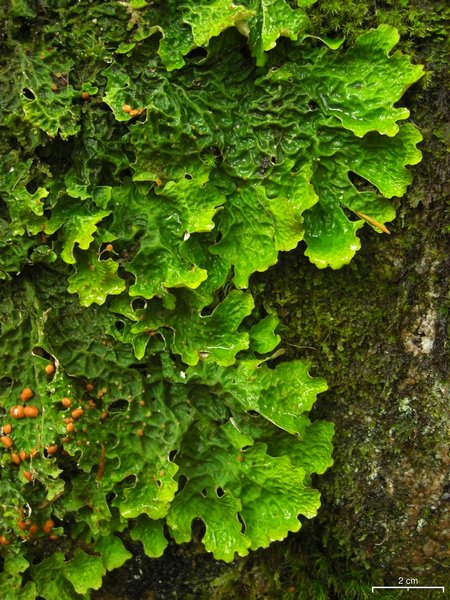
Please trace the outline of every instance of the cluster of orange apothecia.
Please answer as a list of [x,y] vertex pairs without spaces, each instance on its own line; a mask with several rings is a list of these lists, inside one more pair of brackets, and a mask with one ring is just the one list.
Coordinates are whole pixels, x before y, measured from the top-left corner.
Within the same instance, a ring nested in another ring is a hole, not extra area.
[[33,393],[30,388],[26,387],[22,391],[20,395],[20,399],[25,405],[14,405],[9,411],[12,418],[16,419],[20,419],[25,417],[32,418],[36,418],[39,414],[39,409],[37,406],[25,404],[33,397]]
[[[0,443],[11,451],[11,462],[16,465],[19,465],[30,458],[34,458],[38,453],[34,447],[29,453],[24,450],[17,451],[13,450],[14,442],[12,434],[13,430],[13,423],[4,423],[0,433]],[[40,409],[36,406],[28,403],[33,397],[33,392],[29,387],[25,387],[21,392],[19,396],[22,403],[14,405],[10,408],[9,413],[12,419],[19,420],[25,418],[35,418],[40,414]],[[80,406],[71,410],[71,415],[63,418],[66,428],[67,434],[75,433],[75,422],[84,414],[84,409]],[[58,450],[58,445],[54,443],[45,447],[46,456],[50,457],[56,454]],[[73,401],[69,398],[65,397],[61,401],[64,408],[67,409],[72,407]],[[53,364],[49,364],[44,368],[46,375],[51,376],[55,372],[55,368]],[[30,482],[34,479],[31,471],[25,470],[21,473],[25,479]],[[86,409],[93,408],[97,408],[95,401],[90,399],[85,406]],[[87,383],[85,388],[88,393],[94,392],[94,387],[91,383]],[[107,388],[103,388],[97,394],[98,400],[107,392]],[[101,422],[107,418],[107,411],[103,411],[101,415]],[[65,437],[61,439],[62,444],[70,441],[70,437]]]
[[[68,434],[75,433],[75,423],[83,414],[86,409],[95,409],[97,406],[94,400],[90,399],[85,406],[85,409],[79,406],[71,411],[70,416],[64,417],[63,420],[66,425],[66,431]],[[64,397],[61,401],[61,403],[65,409],[72,408],[73,402],[70,398]],[[86,386],[86,391],[90,393],[92,392],[94,388],[92,384],[88,383]],[[105,387],[96,395],[99,399],[105,394],[107,390]],[[101,415],[101,420],[104,421],[108,415],[107,411],[103,411]],[[66,444],[70,439],[69,437],[64,437],[61,441]]]
[[48,539],[54,540],[58,539],[58,536],[52,533],[55,523],[53,519],[49,518],[40,526],[36,523],[32,523],[29,519],[25,519],[22,509],[18,509],[19,513],[19,518],[17,521],[17,525],[20,530],[24,532],[23,534],[19,536],[22,539],[31,538],[35,537],[38,533],[40,531],[50,538]]
[[[57,540],[59,536],[53,534],[53,528],[56,526],[54,520],[50,518],[46,519],[45,522],[40,525],[37,523],[32,521],[24,516],[23,508],[18,507],[17,509],[19,516],[17,520],[17,526],[23,533],[18,534],[18,537],[23,540],[34,538],[40,531],[51,540]],[[6,535],[0,535],[0,546],[6,546],[10,544],[10,541]]]
[[[62,407],[66,410],[70,409],[70,416],[63,416],[63,420],[66,425],[67,436],[60,440],[63,445],[71,440],[70,435],[76,433],[75,424],[87,410],[99,408],[92,396],[82,408],[80,399],[74,407],[74,401],[70,398],[64,396],[61,400]],[[13,433],[14,427],[12,423],[6,422],[0,430],[0,441],[11,453],[11,462],[17,466],[22,463],[38,456],[38,451],[34,448],[29,452],[22,450],[15,452],[14,447]],[[18,535],[23,539],[34,538],[38,532],[42,532],[51,539],[59,537],[52,534],[52,530],[55,524],[51,518],[41,525],[32,522],[28,519],[24,519],[22,510],[18,508],[20,515],[16,525],[24,533]],[[19,396],[23,404],[12,406],[9,413],[13,419],[34,418],[38,416],[40,411],[38,407],[27,404],[35,395],[30,388],[26,387],[21,392]],[[45,447],[45,456],[52,457],[61,449],[54,443]],[[100,457],[99,472],[96,479],[100,479],[103,470],[104,450],[103,445]],[[34,478],[32,472],[24,469],[21,474],[28,482],[32,482]],[[50,376],[54,374],[55,368],[53,364],[45,366],[45,373]],[[102,388],[95,394],[98,401],[107,393],[107,388]],[[10,541],[5,535],[0,535],[0,546],[9,545]],[[95,392],[93,383],[86,383],[85,389],[88,394]],[[103,411],[100,418],[100,422],[104,421],[108,415],[107,411]],[[83,427],[83,431],[87,431],[87,427]],[[63,415],[68,413],[64,411]],[[76,443],[81,444],[81,441]]]
[[145,108],[133,109],[130,105],[126,104],[125,103],[122,107],[123,112],[127,113],[132,117],[138,116],[138,115],[142,114],[145,110]]
[[[10,450],[11,463],[18,465],[36,457],[38,452],[34,447],[29,453],[23,449],[19,451],[13,451],[14,441],[12,435],[14,426],[10,423],[4,423],[2,429],[0,439],[1,443]],[[19,396],[22,404],[18,404],[11,407],[9,413],[12,418],[18,420],[25,418],[36,418],[40,412],[38,406],[27,404],[33,397],[33,391],[28,387],[24,387]],[[21,511],[21,515],[16,525],[24,532],[20,537],[23,539],[34,537],[39,529],[38,525],[28,520],[23,521],[23,512]],[[53,520],[49,519],[41,526],[42,532],[53,538],[51,531],[54,526]],[[30,470],[24,469],[21,474],[29,482],[33,482],[33,476]],[[0,545],[9,545],[9,539],[4,535],[0,535]],[[52,374],[55,369],[53,365],[47,365],[45,370],[48,375]]]
[[[12,437],[13,425],[10,423],[5,423],[2,428],[2,435],[0,436],[0,440],[3,445],[11,451],[11,462],[18,465],[22,462],[27,461],[30,457],[34,458],[38,452],[34,447],[29,453],[22,449],[22,450],[15,452],[13,449],[14,442]],[[33,392],[29,387],[25,387],[21,392],[19,397],[23,404],[19,405],[15,405],[11,407],[9,413],[12,418],[17,420],[25,418],[36,418],[39,414],[39,409],[37,406],[28,404],[27,403],[33,396]],[[29,481],[32,481],[32,475],[30,471],[24,470],[22,473],[23,477]]]
[[[81,405],[71,411],[70,416],[64,417],[63,420],[66,425],[66,430],[69,434],[75,432],[75,422],[84,414],[85,410],[97,408],[96,402],[91,397],[82,409]],[[61,403],[65,409],[73,408],[73,400],[65,396],[61,401]],[[88,393],[92,393],[94,390],[93,384],[87,382],[85,389]],[[102,388],[97,394],[97,398],[100,399],[107,392],[107,388]],[[101,415],[101,421],[104,421],[108,415],[107,411],[103,411]],[[71,438],[66,437],[61,440],[63,443],[67,443]]]

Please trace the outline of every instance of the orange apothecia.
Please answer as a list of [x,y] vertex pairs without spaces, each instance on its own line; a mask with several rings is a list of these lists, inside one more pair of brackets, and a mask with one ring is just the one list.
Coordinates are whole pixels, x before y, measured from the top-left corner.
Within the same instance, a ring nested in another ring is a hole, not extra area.
[[140,108],[138,109],[132,109],[130,113],[129,113],[131,117],[137,116],[142,114],[145,110],[144,108]]
[[7,546],[5,545],[9,545],[9,541],[7,539],[4,535],[0,535],[0,545]]
[[29,387],[25,387],[20,394],[20,399],[24,402],[28,401],[29,400],[33,397],[33,392]]
[[71,412],[71,414],[72,418],[76,420],[76,419],[80,418],[83,413],[83,409],[82,408],[78,408]]
[[10,449],[13,445],[13,441],[11,437],[5,435],[0,437],[0,442],[5,446]]
[[47,519],[42,527],[42,531],[47,535],[49,535],[55,525],[55,522],[51,519]]
[[9,411],[11,416],[15,419],[21,419],[25,416],[24,411],[24,407],[19,405],[16,405],[11,407],[10,411]]
[[123,112],[130,113],[131,113],[132,109],[132,107],[130,105],[126,104],[125,103],[122,107]]
[[47,364],[45,368],[45,373],[48,375],[52,375],[55,371],[55,366],[52,364]]
[[12,429],[12,425],[7,423],[3,425],[3,434],[7,435],[11,433]]
[[31,457],[30,456],[28,453],[23,450],[22,449],[19,453],[20,460],[23,461],[27,460]]
[[33,478],[32,473],[30,471],[26,471],[26,470],[22,472],[22,474],[26,480],[27,479],[30,482],[32,482]]
[[52,455],[56,453],[58,449],[58,446],[56,445],[51,445],[46,447],[47,454],[51,456]]
[[23,409],[25,417],[32,418],[36,418],[39,414],[39,408],[35,406],[27,406]]
[[91,383],[87,383],[85,387],[86,391],[90,393],[91,392],[94,390],[94,385]]
[[61,401],[62,405],[66,408],[69,408],[72,404],[72,400],[70,398],[64,397]]
[[16,453],[11,453],[11,458],[12,462],[18,465],[19,463],[20,465],[21,460],[19,456],[20,455],[14,454]]
[[90,98],[90,94],[86,91],[83,91],[81,94],[81,98],[84,100],[88,100]]

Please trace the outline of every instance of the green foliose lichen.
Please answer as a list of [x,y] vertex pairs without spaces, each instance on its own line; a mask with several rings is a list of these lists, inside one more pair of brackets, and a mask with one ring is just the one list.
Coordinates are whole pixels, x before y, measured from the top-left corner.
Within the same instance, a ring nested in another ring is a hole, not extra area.
[[[392,197],[404,194],[412,178],[407,167],[420,161],[420,133],[412,123],[402,123],[410,113],[397,105],[405,89],[420,78],[423,70],[394,48],[399,34],[387,24],[363,33],[347,51],[308,35],[307,0],[293,6],[283,0],[233,3],[219,0],[197,4],[168,2],[165,9],[148,2],[61,2],[53,6],[11,1],[3,12],[5,68],[0,75],[2,90],[0,132],[3,143],[0,218],[5,236],[0,249],[0,325],[2,440],[1,463],[5,491],[0,516],[0,539],[5,560],[3,576],[12,599],[87,598],[100,587],[105,571],[120,567],[129,557],[126,538],[140,539],[148,556],[162,555],[170,537],[179,543],[192,539],[192,522],[204,522],[203,544],[218,559],[230,561],[299,530],[302,517],[315,517],[321,501],[312,479],[331,466],[332,423],[308,419],[317,395],[328,387],[322,378],[309,376],[310,363],[297,359],[279,362],[277,320],[255,303],[249,282],[253,272],[264,272],[304,239],[307,257],[318,266],[338,268],[350,261],[360,245],[356,232],[367,222],[380,233],[395,214]],[[23,587],[7,561],[13,556],[24,573]],[[354,174],[373,184],[371,191],[357,189]]]

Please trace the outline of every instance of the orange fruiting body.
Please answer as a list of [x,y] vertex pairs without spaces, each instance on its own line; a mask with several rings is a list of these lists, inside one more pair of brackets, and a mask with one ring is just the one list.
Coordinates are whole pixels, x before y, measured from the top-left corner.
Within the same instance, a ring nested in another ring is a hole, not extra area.
[[66,397],[61,400],[62,405],[66,408],[70,407],[72,404],[72,400],[69,398]]
[[55,522],[51,519],[47,519],[42,527],[42,531],[46,534],[49,535],[55,525]]
[[55,372],[55,368],[53,364],[47,364],[45,368],[45,372],[47,375],[51,375]]
[[16,453],[11,453],[11,458],[12,462],[18,465],[19,463],[20,465],[21,460],[19,456],[20,455],[14,454]]
[[86,91],[83,91],[81,94],[81,98],[84,100],[88,100],[90,98],[90,94]]
[[34,524],[32,524],[29,529],[29,536],[34,536],[32,535],[36,534],[39,529],[38,525]]
[[0,439],[1,443],[8,448],[12,447],[13,443],[13,441],[11,437],[7,436],[3,435],[5,436],[1,436]]
[[76,420],[76,419],[80,418],[83,413],[83,409],[82,408],[78,408],[78,409],[73,410],[71,414],[72,418]]
[[122,110],[127,113],[130,113],[132,110],[131,106],[127,104],[125,104],[122,106]]
[[71,432],[74,430],[74,424],[72,423],[68,423],[66,427],[66,431],[70,433]]
[[88,392],[92,392],[94,389],[94,385],[90,383],[87,383],[85,387],[86,391]]
[[24,413],[24,409],[21,405],[16,405],[11,407],[10,411],[9,411],[11,416],[15,419],[21,419],[25,416]]
[[39,414],[39,408],[35,406],[25,406],[23,410],[25,417],[32,418],[36,418]]
[[107,244],[105,248],[106,251],[111,252],[114,250],[113,245],[111,244]]
[[46,450],[48,455],[52,455],[56,453],[58,449],[58,446],[56,445],[51,445],[47,447],[46,446]]
[[29,400],[33,397],[33,392],[29,387],[25,387],[20,394],[20,399],[24,402],[28,401]]
[[137,435],[140,437],[142,437],[144,435],[144,431],[142,429],[138,429],[137,431]]
[[9,542],[5,536],[1,535],[0,536],[0,545],[5,545],[3,546],[9,545]]
[[5,434],[7,435],[11,433],[12,429],[12,425],[10,424],[5,424],[3,427],[3,434]]
[[22,473],[26,480],[27,479],[30,483],[33,479],[33,477],[31,472],[29,471],[23,471]]
[[20,456],[21,461],[24,461],[30,458],[30,455],[28,453],[23,450],[22,449],[19,453],[19,458]]

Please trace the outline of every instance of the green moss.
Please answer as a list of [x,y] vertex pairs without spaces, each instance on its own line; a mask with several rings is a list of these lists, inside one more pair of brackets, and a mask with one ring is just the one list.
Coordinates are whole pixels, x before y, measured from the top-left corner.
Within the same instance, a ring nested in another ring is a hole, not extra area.
[[[433,509],[422,488],[432,485],[433,478],[443,476],[446,468],[438,454],[446,448],[450,419],[445,420],[445,404],[442,392],[444,365],[438,364],[444,348],[436,338],[433,353],[416,356],[407,350],[409,346],[424,340],[409,340],[407,336],[412,325],[411,309],[416,297],[425,304],[421,307],[426,313],[427,285],[433,285],[433,279],[416,272],[412,256],[417,250],[423,230],[418,223],[410,223],[408,232],[401,233],[399,225],[394,226],[392,239],[366,233],[365,248],[349,267],[337,272],[314,270],[300,254],[282,261],[274,273],[266,290],[267,301],[283,315],[285,347],[290,356],[307,355],[316,369],[326,375],[330,389],[318,403],[315,416],[331,418],[336,424],[335,467],[322,483],[323,507],[316,522],[307,527],[313,532],[308,542],[305,534],[290,545],[286,559],[302,588],[306,572],[310,579],[305,588],[313,591],[315,584],[323,585],[338,598],[365,598],[368,585],[391,583],[404,572],[398,570],[400,565],[440,579],[447,577],[443,568],[422,556],[407,562],[404,558],[406,540],[421,522],[423,528],[442,527],[444,509]],[[442,248],[437,245],[425,251],[420,260],[429,265],[438,263]],[[396,492],[402,486],[419,490],[415,505],[411,494]],[[333,565],[339,572],[338,582],[332,579],[333,568],[324,569],[323,564]],[[321,556],[322,568],[316,570],[312,556]],[[415,543],[424,546],[426,537],[417,533]],[[414,526],[408,519],[412,510],[414,514]],[[404,236],[412,238],[404,245]]]
[[348,43],[369,27],[382,23],[386,23],[394,26],[399,30],[403,44],[410,43],[412,51],[426,38],[445,40],[447,33],[446,20],[449,12],[448,5],[440,0],[432,0],[419,4],[413,0],[383,0],[374,2],[373,0],[352,0],[344,3],[339,0],[321,0],[314,5],[310,11],[310,17],[313,27],[318,33],[328,35],[334,34],[340,36],[345,35]]

